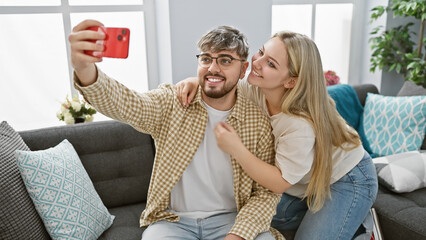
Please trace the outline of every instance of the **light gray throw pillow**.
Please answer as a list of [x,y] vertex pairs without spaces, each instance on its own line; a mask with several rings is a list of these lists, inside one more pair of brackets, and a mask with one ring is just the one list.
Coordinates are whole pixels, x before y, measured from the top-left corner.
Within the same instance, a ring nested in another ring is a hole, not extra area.
[[373,159],[377,172],[379,182],[390,190],[397,193],[402,193],[415,191],[415,190],[426,187],[426,153],[421,153],[417,151],[411,151],[409,152],[401,153]]

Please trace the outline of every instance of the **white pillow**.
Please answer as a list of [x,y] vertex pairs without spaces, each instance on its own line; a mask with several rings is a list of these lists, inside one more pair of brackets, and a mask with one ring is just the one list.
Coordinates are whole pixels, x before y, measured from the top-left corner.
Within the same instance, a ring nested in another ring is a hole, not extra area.
[[110,214],[97,193],[75,150],[68,140],[65,140],[56,146],[45,150],[35,151],[16,151],[16,158],[20,172],[30,196],[52,239],[97,239],[105,230],[111,226],[115,217]]
[[411,192],[418,189],[426,187],[426,153],[421,153],[417,151],[411,151],[409,152],[401,153],[382,157],[374,158],[373,161],[376,167],[379,182],[390,190],[397,193]]

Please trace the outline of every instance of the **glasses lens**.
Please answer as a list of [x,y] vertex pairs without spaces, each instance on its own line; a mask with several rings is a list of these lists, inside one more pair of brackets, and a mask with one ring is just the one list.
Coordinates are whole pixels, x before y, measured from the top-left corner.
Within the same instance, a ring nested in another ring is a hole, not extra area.
[[207,56],[202,55],[198,57],[198,60],[201,67],[208,67],[210,66],[212,62],[212,58],[208,56]]
[[198,59],[199,65],[204,68],[209,68],[211,65],[214,59],[216,59],[216,63],[222,68],[226,68],[231,66],[233,62],[234,59],[230,57],[224,56],[219,57],[215,58],[212,57],[207,55],[197,55]]
[[231,65],[232,63],[232,59],[229,57],[223,56],[225,57],[220,57],[217,59],[218,63],[221,67],[227,67]]

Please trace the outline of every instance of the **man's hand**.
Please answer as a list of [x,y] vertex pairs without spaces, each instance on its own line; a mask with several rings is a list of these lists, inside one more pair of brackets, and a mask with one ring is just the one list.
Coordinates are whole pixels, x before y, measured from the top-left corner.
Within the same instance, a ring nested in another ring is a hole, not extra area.
[[90,85],[96,81],[97,75],[96,68],[94,63],[102,61],[102,58],[92,56],[85,54],[84,50],[89,50],[93,51],[102,52],[104,49],[103,45],[101,41],[105,38],[105,34],[101,31],[98,32],[90,30],[87,30],[87,28],[95,26],[103,26],[103,24],[95,20],[85,20],[74,27],[72,32],[69,36],[68,39],[70,43],[71,53],[71,62],[74,69],[76,73],[80,80],[81,85],[84,86]]
[[233,234],[229,234],[223,239],[226,240],[244,240],[244,239],[237,235]]

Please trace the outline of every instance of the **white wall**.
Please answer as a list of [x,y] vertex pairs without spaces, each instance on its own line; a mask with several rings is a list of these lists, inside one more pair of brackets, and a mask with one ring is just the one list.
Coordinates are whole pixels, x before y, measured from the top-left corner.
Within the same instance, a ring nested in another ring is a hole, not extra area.
[[[164,16],[165,11],[169,11],[169,29],[164,23],[158,27],[157,37],[161,35],[166,36],[158,39],[159,59],[160,83],[169,82],[175,83],[189,76],[196,76],[197,64],[195,55],[199,53],[196,45],[199,39],[206,33],[213,28],[222,25],[227,25],[235,27],[240,30],[247,36],[250,47],[250,56],[268,40],[270,36],[271,26],[271,0],[174,0],[160,0],[161,6],[157,3],[156,10],[156,15],[160,14]],[[172,58],[169,66],[168,58]],[[169,36],[166,35],[169,30]]]
[[[195,55],[199,52],[196,45],[200,37],[211,29],[220,25],[229,25],[237,28],[247,35],[250,46],[250,56],[269,39],[271,32],[271,18],[272,0],[144,0],[155,2],[157,31],[158,71],[159,80],[150,82],[150,89],[161,83],[176,83],[187,77],[196,75],[197,64]],[[380,92],[384,91],[384,94],[393,95],[400,89],[400,81],[395,85],[392,80],[388,80],[389,74],[378,69],[374,74],[369,71],[371,53],[369,41],[371,30],[380,25],[385,26],[399,20],[393,20],[385,14],[380,18],[372,23],[370,23],[371,8],[381,5],[388,6],[389,0],[369,0],[357,4],[358,8],[354,10],[359,14],[354,18],[356,30],[353,34],[361,34],[362,42],[351,43],[352,53],[357,53],[350,57],[352,62],[350,73],[349,84],[360,84],[371,83],[378,87]]]
[[378,87],[380,92],[382,74],[381,70],[376,69],[375,73],[369,72],[370,66],[370,60],[372,52],[370,48],[369,38],[371,37],[369,33],[375,28],[380,25],[385,26],[386,24],[386,13],[381,17],[375,21],[371,23],[370,22],[371,9],[377,6],[385,6],[388,4],[388,0],[370,0],[365,2],[364,8],[363,10],[365,14],[364,19],[359,21],[363,21],[363,26],[361,34],[363,35],[363,39],[361,44],[359,46],[362,53],[361,62],[359,63],[360,69],[359,67],[360,75],[359,84],[371,83]]

